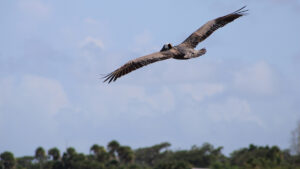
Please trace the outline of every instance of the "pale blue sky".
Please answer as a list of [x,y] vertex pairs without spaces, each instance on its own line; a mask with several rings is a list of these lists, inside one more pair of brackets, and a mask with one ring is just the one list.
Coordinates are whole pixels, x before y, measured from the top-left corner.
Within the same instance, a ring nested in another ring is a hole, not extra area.
[[[17,156],[32,155],[39,145],[47,149],[56,146],[63,150],[68,146],[74,146],[78,151],[87,153],[91,145],[95,143],[103,145],[114,139],[133,148],[148,146],[168,140],[174,149],[190,148],[193,144],[200,145],[206,142],[225,147],[223,152],[227,154],[239,148],[247,146],[251,143],[259,145],[277,145],[283,148],[289,148],[291,133],[300,117],[300,67],[300,21],[300,0],[229,0],[225,1],[209,0],[165,1],[153,0],[149,1],[129,0],[125,1],[35,0],[2,0],[0,5],[0,152],[11,151]],[[170,60],[153,64],[138,70],[120,79],[115,83],[108,85],[99,80],[100,74],[109,73],[129,60],[158,50],[166,43],[178,44],[199,27],[209,20],[236,10],[248,4],[249,15],[237,20],[216,32],[197,48],[206,47],[207,54],[199,58],[186,61]]]

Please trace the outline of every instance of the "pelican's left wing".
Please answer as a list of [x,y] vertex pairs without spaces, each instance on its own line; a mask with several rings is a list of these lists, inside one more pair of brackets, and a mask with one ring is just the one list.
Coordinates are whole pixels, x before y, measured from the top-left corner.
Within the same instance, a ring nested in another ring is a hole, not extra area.
[[104,77],[105,78],[104,82],[108,81],[108,83],[115,81],[122,76],[127,74],[137,69],[152,63],[163,60],[171,58],[174,56],[171,50],[167,50],[169,51],[159,52],[157,52],[152,54],[140,57],[130,61],[125,64],[111,73],[109,74]]
[[245,6],[240,9],[234,12],[229,14],[215,19],[208,22],[201,27],[193,33],[183,42],[179,45],[183,45],[190,48],[195,48],[198,44],[199,43],[206,39],[209,36],[216,30],[222,27],[240,17],[246,14],[245,12],[249,11],[244,9],[247,7]]

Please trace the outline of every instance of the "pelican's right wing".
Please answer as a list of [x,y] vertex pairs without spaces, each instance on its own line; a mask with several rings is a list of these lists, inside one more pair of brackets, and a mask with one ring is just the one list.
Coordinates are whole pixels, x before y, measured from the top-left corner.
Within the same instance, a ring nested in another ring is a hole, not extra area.
[[170,49],[167,51],[161,52],[157,52],[152,54],[140,57],[130,61],[125,64],[111,73],[105,76],[104,78],[105,78],[104,82],[108,81],[108,83],[115,81],[122,76],[127,74],[137,69],[152,63],[163,60],[171,58],[174,56]]
[[183,45],[187,47],[194,48],[201,42],[207,38],[209,36],[216,30],[222,27],[240,17],[246,14],[245,12],[249,11],[244,9],[247,7],[245,5],[244,7],[232,13],[215,19],[208,22],[201,27],[189,36],[181,45]]

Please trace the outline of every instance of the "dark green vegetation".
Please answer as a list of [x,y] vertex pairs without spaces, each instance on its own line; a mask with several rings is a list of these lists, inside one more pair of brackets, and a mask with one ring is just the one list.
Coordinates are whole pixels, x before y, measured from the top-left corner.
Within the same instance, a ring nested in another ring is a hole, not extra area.
[[51,148],[46,152],[42,147],[38,147],[35,151],[34,156],[27,156],[16,158],[14,156],[11,152],[3,152],[0,156],[0,169],[84,169],[190,169],[193,167],[202,167],[216,169],[300,169],[300,155],[291,155],[288,150],[284,151],[275,146],[271,147],[265,146],[266,147],[251,145],[247,148],[243,148],[233,152],[228,158],[221,152],[222,147],[215,148],[211,145],[206,143],[201,146],[193,146],[188,150],[181,150],[173,151],[169,149],[170,144],[166,142],[149,147],[141,148],[134,150],[130,147],[121,145],[116,141],[114,140],[109,142],[106,148],[102,146],[95,144],[91,146],[89,154],[78,153],[74,148],[70,147],[61,155],[60,150],[56,148]]

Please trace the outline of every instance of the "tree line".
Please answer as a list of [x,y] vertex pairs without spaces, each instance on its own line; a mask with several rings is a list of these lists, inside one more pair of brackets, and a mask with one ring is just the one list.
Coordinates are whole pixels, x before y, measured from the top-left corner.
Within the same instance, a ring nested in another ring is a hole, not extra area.
[[0,169],[190,169],[194,167],[198,167],[216,169],[300,169],[300,154],[291,154],[289,150],[282,150],[276,146],[263,146],[249,145],[249,147],[240,149],[233,152],[228,156],[225,156],[222,152],[222,147],[215,147],[208,143],[206,143],[200,146],[193,146],[187,150],[177,150],[175,151],[170,149],[171,143],[165,142],[148,147],[139,148],[134,150],[130,146],[121,145],[118,141],[114,140],[109,142],[106,147],[97,144],[91,145],[89,154],[78,153],[73,147],[67,148],[62,154],[58,148],[52,148],[47,151],[42,147],[37,148],[34,155],[15,158],[12,152],[6,151],[0,154]]

